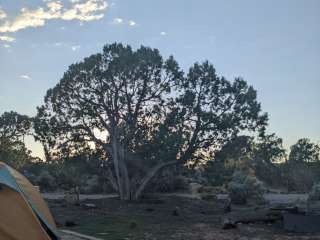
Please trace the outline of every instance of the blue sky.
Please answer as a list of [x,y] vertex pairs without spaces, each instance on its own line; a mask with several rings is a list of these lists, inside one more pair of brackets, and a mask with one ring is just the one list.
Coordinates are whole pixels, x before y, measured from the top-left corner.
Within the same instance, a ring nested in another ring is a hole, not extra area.
[[[136,47],[143,45],[159,48],[164,57],[173,54],[184,70],[196,61],[208,60],[214,64],[219,74],[231,79],[240,75],[258,90],[258,97],[264,111],[268,112],[270,117],[269,132],[274,132],[283,139],[287,147],[294,143],[300,138],[307,137],[316,142],[320,142],[320,13],[320,1],[316,0],[194,0],[164,0],[160,1],[142,0],[66,0],[62,1],[24,0],[0,0],[0,112],[11,110],[34,116],[37,107],[42,103],[46,90],[57,83],[69,65],[101,50],[105,43],[122,42]],[[41,153],[40,146],[29,140],[28,145],[37,156]]]

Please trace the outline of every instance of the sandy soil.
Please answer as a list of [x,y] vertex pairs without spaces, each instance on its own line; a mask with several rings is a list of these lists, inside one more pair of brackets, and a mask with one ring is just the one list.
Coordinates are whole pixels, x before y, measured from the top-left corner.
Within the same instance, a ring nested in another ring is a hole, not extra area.
[[[269,194],[265,194],[265,199],[271,204],[283,204],[305,202],[307,199],[307,194],[287,194],[267,193]],[[113,198],[118,196],[115,194],[90,194],[92,195],[81,194],[80,196],[80,200],[95,200],[107,198]],[[42,193],[42,196],[46,199],[54,200],[63,199],[64,197],[64,193]],[[191,198],[199,198],[199,195],[195,194],[183,193],[174,193],[172,194],[161,194],[164,196],[175,196]],[[219,194],[217,195],[218,199],[223,199],[227,198],[227,194]]]

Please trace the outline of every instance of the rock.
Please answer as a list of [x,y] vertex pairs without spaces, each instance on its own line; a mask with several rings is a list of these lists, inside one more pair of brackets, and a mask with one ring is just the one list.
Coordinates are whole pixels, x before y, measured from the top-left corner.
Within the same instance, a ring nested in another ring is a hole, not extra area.
[[64,201],[65,200],[67,204],[73,205],[77,205],[79,204],[79,200],[77,194],[74,193],[70,191],[71,192],[66,192],[64,197]]
[[130,223],[130,228],[133,229],[137,227],[137,223],[133,221],[131,222]]
[[91,203],[85,203],[83,206],[87,208],[92,208],[90,209],[94,208],[98,208],[97,207],[95,204]]
[[74,221],[70,220],[66,220],[65,225],[67,227],[73,227],[77,225]]
[[307,205],[307,213],[310,215],[320,215],[320,201],[318,201],[308,200]]
[[155,211],[155,209],[153,208],[146,208],[146,211],[151,212]]
[[175,216],[179,216],[180,209],[181,208],[177,207],[173,210],[172,215]]
[[231,204],[227,205],[225,205],[224,208],[224,213],[227,213],[231,212]]
[[222,225],[222,229],[228,230],[226,229],[232,229],[237,228],[237,225],[231,220],[227,218],[223,219]]
[[224,208],[223,206],[224,212],[224,213],[228,213],[231,212],[231,200],[228,198],[224,203]]

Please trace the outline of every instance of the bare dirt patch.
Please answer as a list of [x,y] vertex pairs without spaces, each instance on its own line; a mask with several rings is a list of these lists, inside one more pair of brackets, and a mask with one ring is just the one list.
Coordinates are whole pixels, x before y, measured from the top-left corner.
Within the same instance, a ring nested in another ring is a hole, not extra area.
[[[65,222],[73,223],[74,226],[66,228],[82,233],[97,237],[102,239],[123,240],[219,240],[243,240],[250,239],[254,240],[281,239],[320,239],[320,235],[296,234],[287,233],[282,229],[281,222],[277,222],[270,224],[239,224],[236,229],[224,230],[221,227],[221,220],[225,215],[223,211],[223,201],[203,201],[198,199],[194,199],[172,196],[163,196],[155,198],[147,199],[140,202],[122,202],[115,198],[83,200],[80,206],[72,206],[68,205],[62,200],[49,200],[49,205],[58,225],[65,228]],[[95,204],[96,208],[88,208],[83,205],[86,203],[91,203]],[[236,207],[233,211],[238,211]]]

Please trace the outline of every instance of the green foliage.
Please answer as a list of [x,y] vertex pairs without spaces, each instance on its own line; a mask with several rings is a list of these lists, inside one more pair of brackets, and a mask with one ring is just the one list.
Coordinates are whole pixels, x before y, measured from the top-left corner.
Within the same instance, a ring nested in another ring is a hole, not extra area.
[[19,170],[28,164],[29,164],[36,159],[31,156],[31,151],[27,149],[24,143],[20,141],[14,141],[14,142],[7,139],[2,139],[2,141],[0,145],[0,161],[2,161],[6,163],[12,167]]
[[252,169],[253,165],[252,154],[253,156],[253,137],[245,136],[237,136],[232,139],[228,142],[215,154],[214,159],[208,162],[205,168],[205,173],[208,179],[209,183],[214,186],[220,186],[231,181],[232,176],[235,171],[240,170],[246,170]]
[[282,139],[278,137],[274,134],[269,134],[271,135],[266,135],[260,136],[257,142],[254,146],[253,155],[253,161],[255,173],[258,178],[270,186],[277,187],[281,184],[282,180],[282,173],[278,163],[284,163],[287,157],[286,152],[284,148]]
[[281,178],[281,171],[278,164],[285,161],[286,157],[285,151],[282,145],[282,139],[277,137],[273,134],[269,135],[261,134],[257,139],[249,136],[238,136],[234,138],[222,147],[214,156],[213,160],[209,161],[205,169],[205,173],[211,185],[218,186],[230,181],[233,174],[236,170],[246,171],[250,170],[254,171],[257,178],[261,180],[270,186],[278,186]]
[[12,112],[4,112],[0,117],[0,141],[2,138],[9,139],[12,141],[17,140],[26,135],[30,132],[32,121],[29,117],[25,115],[21,115],[15,112],[11,111]]
[[287,187],[289,191],[306,192],[310,191],[314,183],[320,181],[320,163],[319,159],[320,149],[319,145],[313,143],[308,139],[304,138],[298,140],[296,144],[292,145],[290,149],[291,150],[287,162],[282,166],[282,170]]
[[238,171],[233,174],[231,182],[228,185],[229,196],[231,200],[232,203],[239,204],[246,204],[248,199],[252,199],[259,200],[263,198],[263,194],[265,191],[265,189],[261,181],[259,181],[255,176],[247,175],[249,174],[241,171]]
[[208,62],[194,64],[185,75],[172,56],[164,60],[157,49],[153,49],[143,46],[134,51],[131,47],[115,43],[104,47],[103,52],[89,57],[78,63],[71,65],[58,84],[47,92],[44,105],[38,108],[38,113],[35,122],[36,138],[52,153],[60,153],[71,156],[93,145],[101,151],[101,157],[105,159],[112,170],[109,174],[110,180],[118,190],[122,199],[137,198],[150,180],[160,172],[164,167],[178,163],[196,166],[208,160],[220,145],[224,144],[243,130],[264,132],[267,121],[267,115],[262,113],[260,105],[257,100],[256,91],[242,79],[238,78],[231,82],[224,78],[217,76],[213,65]]
[[29,134],[31,130],[32,121],[29,117],[10,111],[12,112],[4,112],[0,117],[0,161],[2,161],[17,169],[21,169],[21,168],[35,159],[31,157],[31,153],[26,147],[23,141],[23,137]]
[[313,201],[320,201],[320,183],[318,182],[319,183],[315,183],[312,188],[310,192],[309,191],[308,200]]
[[320,181],[320,164],[318,163],[307,163],[301,162],[303,163],[296,163],[288,162],[283,165],[283,170],[285,181],[284,181],[287,185],[288,191],[299,192],[309,192],[315,182]]
[[95,193],[108,192],[112,191],[110,187],[107,183],[105,175],[104,176],[105,171],[103,163],[95,152],[88,152],[68,158],[47,162],[40,161],[29,164],[24,169],[27,174],[28,179],[35,185],[39,185],[42,191],[70,190],[78,187],[81,193]]
[[46,170],[43,171],[42,170],[38,176],[35,177],[37,178],[33,179],[34,184],[40,186],[41,191],[53,191],[57,189],[57,182],[55,178]]
[[189,188],[189,184],[187,180],[184,176],[180,175],[176,175],[173,171],[173,173],[169,171],[164,171],[164,173],[161,173],[150,182],[146,189],[147,192],[160,192],[164,193],[179,192],[184,192],[188,190]]
[[310,139],[304,138],[303,139],[299,139],[296,144],[292,145],[288,161],[294,163],[309,162],[307,163],[314,162],[319,162],[320,160],[320,146],[317,144],[311,142]]

